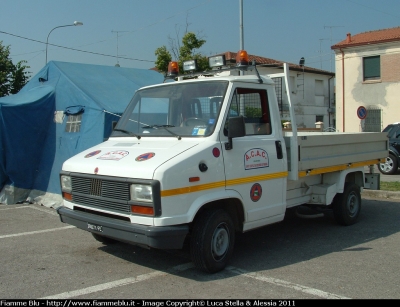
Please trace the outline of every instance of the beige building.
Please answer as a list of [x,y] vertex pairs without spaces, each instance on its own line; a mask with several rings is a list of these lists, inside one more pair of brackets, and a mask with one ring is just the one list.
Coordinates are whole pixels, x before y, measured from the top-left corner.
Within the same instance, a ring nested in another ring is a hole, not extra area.
[[[290,77],[291,98],[295,109],[297,128],[315,128],[317,122],[323,122],[322,126],[324,130],[334,130],[335,123],[334,88],[334,73],[309,67],[305,65],[300,65],[300,57],[299,64],[295,64],[289,63]],[[255,61],[260,74],[269,74],[276,73],[277,69],[283,70],[282,66],[283,62],[281,61],[249,54],[250,61]],[[275,79],[277,97],[281,114],[281,121],[290,120],[287,96],[285,90],[285,86],[282,82],[282,78]],[[221,54],[225,55],[227,65],[236,65],[236,52],[226,52]]]
[[390,123],[400,122],[400,27],[392,28],[361,33],[354,35],[348,33],[346,39],[330,47],[335,53],[336,79],[336,130],[345,132],[380,131]]

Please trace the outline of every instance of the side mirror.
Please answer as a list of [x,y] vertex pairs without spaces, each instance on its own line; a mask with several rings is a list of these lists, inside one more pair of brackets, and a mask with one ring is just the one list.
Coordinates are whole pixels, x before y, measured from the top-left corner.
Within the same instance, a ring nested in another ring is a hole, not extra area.
[[233,117],[229,118],[228,125],[228,143],[225,143],[225,149],[230,151],[233,147],[232,138],[242,137],[246,135],[244,118],[243,116],[239,116],[237,117]]

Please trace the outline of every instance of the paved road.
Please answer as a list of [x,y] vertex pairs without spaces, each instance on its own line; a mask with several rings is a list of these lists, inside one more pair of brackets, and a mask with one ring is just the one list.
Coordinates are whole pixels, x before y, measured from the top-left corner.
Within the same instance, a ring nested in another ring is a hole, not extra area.
[[0,299],[34,298],[123,299],[131,298],[158,299],[164,298],[187,299],[283,298],[290,299],[400,299],[399,285],[400,256],[400,201],[368,198],[363,197],[362,212],[358,223],[348,227],[339,226],[329,214],[320,218],[304,219],[290,211],[284,222],[255,230],[238,236],[231,265],[222,272],[211,275],[200,272],[192,267],[187,249],[180,251],[148,250],[120,243],[106,246],[94,240],[89,233],[60,222],[55,210],[37,205],[0,205]]

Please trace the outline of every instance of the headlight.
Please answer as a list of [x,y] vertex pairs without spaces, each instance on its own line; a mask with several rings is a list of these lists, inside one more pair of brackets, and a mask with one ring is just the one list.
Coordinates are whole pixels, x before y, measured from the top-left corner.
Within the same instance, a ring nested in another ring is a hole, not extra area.
[[131,200],[138,201],[147,202],[151,202],[153,201],[152,188],[150,185],[136,184],[132,184],[130,187],[130,194]]
[[72,187],[71,186],[71,177],[66,175],[62,175],[60,179],[61,181],[61,185],[62,191],[71,192]]

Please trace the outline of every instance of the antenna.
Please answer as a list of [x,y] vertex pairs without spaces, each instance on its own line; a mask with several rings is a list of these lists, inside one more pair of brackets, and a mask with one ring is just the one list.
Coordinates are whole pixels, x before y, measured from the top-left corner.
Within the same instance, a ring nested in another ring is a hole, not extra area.
[[119,58],[118,60],[119,55],[118,50],[118,43],[119,33],[124,32],[130,32],[128,31],[115,31],[113,30],[110,32],[118,34],[117,35],[117,54],[116,59],[117,57],[117,64],[114,66],[120,67],[119,62]]
[[[332,45],[332,28],[336,28],[343,27],[345,26],[325,26],[324,24],[324,29],[327,28],[331,29],[330,30],[330,37],[331,47]],[[332,73],[332,56],[331,54],[330,61],[330,69]],[[332,51],[331,52],[332,54]]]
[[320,55],[320,67],[322,70],[322,47],[321,47],[323,39],[324,40],[330,40],[326,38],[321,38],[319,39],[320,43],[319,53]]

